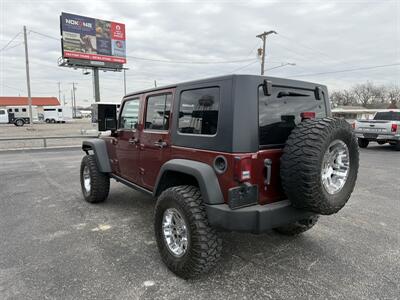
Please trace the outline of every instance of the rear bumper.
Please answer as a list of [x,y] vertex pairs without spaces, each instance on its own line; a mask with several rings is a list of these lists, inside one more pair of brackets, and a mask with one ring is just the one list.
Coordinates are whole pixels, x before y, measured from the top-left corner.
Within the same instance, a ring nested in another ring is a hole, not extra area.
[[233,210],[226,204],[210,205],[206,205],[206,209],[210,225],[216,228],[231,231],[259,233],[307,218],[315,214],[314,213],[298,209],[292,207],[289,200],[281,201],[264,205],[255,205]]
[[375,141],[381,141],[379,140],[386,141],[400,141],[400,134],[395,134],[397,135],[391,134],[379,134],[375,137],[373,137],[365,136],[363,133],[357,132],[355,134],[357,138],[368,139],[366,140]]

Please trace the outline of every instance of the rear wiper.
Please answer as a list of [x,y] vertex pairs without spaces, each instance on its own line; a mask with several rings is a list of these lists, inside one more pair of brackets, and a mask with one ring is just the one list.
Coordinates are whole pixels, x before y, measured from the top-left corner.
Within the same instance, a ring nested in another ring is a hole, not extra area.
[[310,95],[298,93],[294,92],[282,91],[278,93],[277,98],[290,97],[309,97]]

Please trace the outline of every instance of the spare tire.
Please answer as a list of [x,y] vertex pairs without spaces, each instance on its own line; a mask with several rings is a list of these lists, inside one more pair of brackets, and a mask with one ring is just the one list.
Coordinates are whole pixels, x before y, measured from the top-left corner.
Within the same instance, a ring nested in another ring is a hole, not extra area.
[[284,148],[281,160],[281,182],[285,192],[294,207],[305,209],[323,215],[329,215],[338,212],[347,202],[354,188],[357,177],[359,162],[358,145],[350,124],[342,119],[324,118],[303,121],[292,131]]

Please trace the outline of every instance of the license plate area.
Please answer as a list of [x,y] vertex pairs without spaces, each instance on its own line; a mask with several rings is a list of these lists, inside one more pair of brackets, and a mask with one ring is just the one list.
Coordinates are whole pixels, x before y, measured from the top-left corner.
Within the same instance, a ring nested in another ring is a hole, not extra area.
[[229,189],[228,194],[228,203],[230,208],[232,209],[236,209],[248,206],[257,204],[258,202],[258,186],[256,185],[246,184],[246,183],[237,187]]
[[372,139],[377,138],[378,134],[370,133],[365,133],[363,134],[365,138],[369,138]]

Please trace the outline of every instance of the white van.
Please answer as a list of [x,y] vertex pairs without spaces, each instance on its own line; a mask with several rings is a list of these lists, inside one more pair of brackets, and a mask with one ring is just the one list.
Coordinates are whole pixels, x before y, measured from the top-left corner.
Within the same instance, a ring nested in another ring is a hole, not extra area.
[[44,106],[43,109],[43,114],[44,118],[43,118],[46,123],[65,123],[63,112],[63,108],[60,106]]

